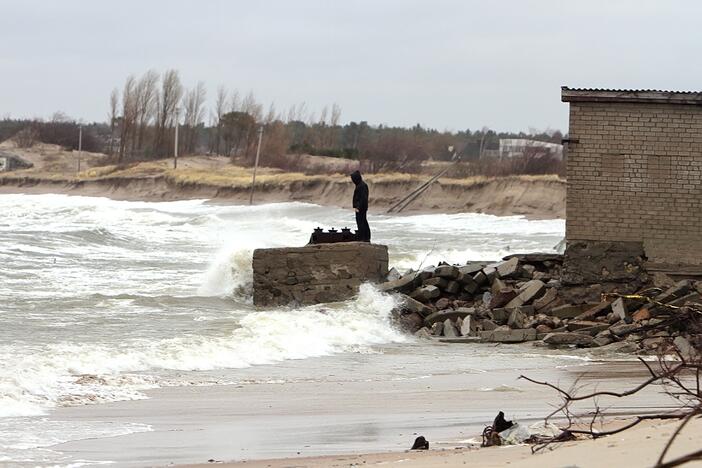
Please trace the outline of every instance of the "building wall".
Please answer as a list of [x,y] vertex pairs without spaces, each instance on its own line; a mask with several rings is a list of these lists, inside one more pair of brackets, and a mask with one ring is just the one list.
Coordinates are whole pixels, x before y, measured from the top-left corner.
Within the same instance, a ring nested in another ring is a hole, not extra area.
[[568,144],[567,179],[567,211],[566,234],[568,240],[641,241],[649,261],[664,263],[702,264],[702,107],[677,104],[612,103],[570,102],[570,138],[580,142]]

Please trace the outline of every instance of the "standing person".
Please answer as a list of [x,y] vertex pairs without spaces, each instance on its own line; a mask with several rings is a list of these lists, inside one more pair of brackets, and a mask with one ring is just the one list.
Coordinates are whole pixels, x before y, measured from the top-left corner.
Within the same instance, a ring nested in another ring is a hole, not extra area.
[[351,174],[351,178],[356,187],[355,188],[353,196],[353,207],[355,212],[357,227],[358,240],[365,242],[371,242],[371,234],[369,225],[367,219],[369,192],[367,184],[363,181],[362,176],[358,170]]

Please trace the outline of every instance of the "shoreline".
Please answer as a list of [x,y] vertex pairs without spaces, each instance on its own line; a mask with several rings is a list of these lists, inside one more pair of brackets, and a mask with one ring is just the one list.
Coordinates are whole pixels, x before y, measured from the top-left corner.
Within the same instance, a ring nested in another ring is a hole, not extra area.
[[[532,455],[530,445],[522,445],[484,448],[454,448],[432,449],[428,451],[409,451],[362,454],[334,455],[318,457],[289,458],[216,463],[226,467],[283,468],[287,467],[310,468],[387,465],[408,468],[425,468],[452,466],[499,468],[506,465],[522,468],[538,468],[556,466],[573,466],[593,468],[608,468],[612,466],[653,466],[674,431],[681,422],[651,421],[618,434],[597,439],[578,440],[554,445],[553,449]],[[702,433],[702,421],[698,419],[691,422],[677,439],[665,459],[667,461],[697,450],[699,438]],[[190,468],[200,468],[213,465],[211,463],[181,465]],[[692,467],[702,466],[702,462],[696,461],[684,465]]]
[[[524,216],[528,219],[563,219],[565,215],[565,181],[552,177],[512,177],[480,179],[469,183],[462,179],[442,179],[432,186],[406,210],[403,214],[468,213],[481,213],[498,216]],[[43,176],[29,173],[0,176],[0,194],[58,194],[105,197],[117,200],[156,202],[198,199],[248,205],[250,194],[250,185],[219,185],[179,180],[175,170],[175,177],[160,175],[133,177],[122,176],[76,179],[61,175]],[[349,209],[353,186],[342,176],[304,176],[302,180],[263,182],[256,187],[255,203],[304,202]],[[408,176],[407,180],[397,180],[371,175],[368,179],[371,195],[371,213],[382,213],[417,186],[419,182]]]
[[[341,376],[331,380],[258,381],[226,385],[157,388],[145,392],[150,398],[95,405],[57,408],[47,417],[63,424],[106,421],[117,424],[132,423],[149,425],[154,430],[109,438],[77,440],[49,447],[77,459],[110,460],[121,466],[206,465],[210,459],[229,462],[236,466],[344,466],[377,459],[384,464],[403,459],[402,466],[422,466],[423,460],[437,456],[437,463],[444,464],[448,452],[452,460],[462,454],[486,454],[503,464],[525,448],[511,447],[501,450],[454,450],[466,446],[466,439],[479,439],[482,428],[491,422],[497,411],[504,410],[509,418],[528,425],[543,419],[557,396],[517,378],[519,374],[560,382],[573,382],[579,379],[589,386],[605,380],[608,388],[623,390],[647,374],[645,368],[632,361],[602,361],[545,367],[541,364],[535,367],[535,359],[558,359],[558,355],[530,355],[530,346],[496,347],[513,361],[513,367],[480,372],[452,371],[449,375],[436,370],[425,378],[392,379],[372,378]],[[647,391],[614,412],[622,415],[660,407],[663,395]],[[462,353],[489,353],[495,346],[467,346],[461,349],[433,344],[421,352],[444,351],[461,360]],[[297,367],[303,376],[306,368],[328,365],[337,358],[330,356],[288,363],[287,367]],[[405,452],[417,435],[427,436],[433,450],[417,453]],[[378,362],[372,358],[352,354],[343,357],[344,362]],[[264,377],[272,368],[260,365],[253,373]],[[419,464],[405,464],[416,458]],[[433,368],[422,360],[421,366]]]

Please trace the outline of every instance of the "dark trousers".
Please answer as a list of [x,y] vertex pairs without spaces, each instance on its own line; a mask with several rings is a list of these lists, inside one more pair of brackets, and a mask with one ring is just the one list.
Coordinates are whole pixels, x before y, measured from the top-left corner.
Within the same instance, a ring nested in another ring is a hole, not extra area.
[[367,212],[363,211],[355,212],[357,227],[358,241],[371,242],[371,234],[369,225],[366,216]]

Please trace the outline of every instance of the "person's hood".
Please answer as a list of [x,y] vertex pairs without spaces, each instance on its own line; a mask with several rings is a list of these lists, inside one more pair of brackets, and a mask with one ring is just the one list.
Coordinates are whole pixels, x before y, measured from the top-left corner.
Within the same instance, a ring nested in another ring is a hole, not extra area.
[[361,174],[358,170],[354,172],[350,176],[355,185],[358,185],[361,181],[362,183],[362,178]]

